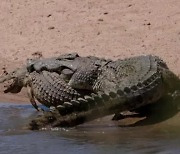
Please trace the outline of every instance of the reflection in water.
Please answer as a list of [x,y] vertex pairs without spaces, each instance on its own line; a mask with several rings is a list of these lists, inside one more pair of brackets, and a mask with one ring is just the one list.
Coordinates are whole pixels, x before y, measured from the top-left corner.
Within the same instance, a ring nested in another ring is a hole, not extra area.
[[128,153],[178,153],[180,150],[179,144],[180,140],[180,125],[179,121],[180,117],[180,113],[173,117],[160,123],[157,123],[150,125],[131,127],[119,127],[120,123],[118,122],[112,121],[110,116],[105,118],[99,119],[89,123],[79,126],[75,128],[63,129],[54,129],[54,131],[30,131],[21,129],[32,119],[37,116],[37,112],[29,105],[23,105],[1,104],[0,117],[0,153],[4,154],[15,153],[27,154],[38,153],[46,154],[53,153],[53,154],[60,153]]

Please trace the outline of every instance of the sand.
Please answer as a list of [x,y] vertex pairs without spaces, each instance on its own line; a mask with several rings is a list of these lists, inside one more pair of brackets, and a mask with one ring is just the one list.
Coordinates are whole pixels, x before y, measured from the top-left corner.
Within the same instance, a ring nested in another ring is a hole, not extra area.
[[[37,54],[41,54],[45,57],[50,57],[71,52],[78,52],[81,56],[93,55],[101,57],[117,59],[139,55],[151,54],[159,56],[166,62],[171,70],[178,75],[180,74],[180,70],[179,68],[180,62],[179,58],[180,54],[180,0],[148,0],[90,0],[28,0],[24,1],[20,0],[1,0],[0,11],[0,74],[2,74],[2,68],[6,67],[9,71],[21,66],[25,62],[27,58],[31,58]],[[26,89],[19,94],[3,94],[3,85],[1,85],[0,96],[0,102],[18,102],[29,103],[26,93]]]

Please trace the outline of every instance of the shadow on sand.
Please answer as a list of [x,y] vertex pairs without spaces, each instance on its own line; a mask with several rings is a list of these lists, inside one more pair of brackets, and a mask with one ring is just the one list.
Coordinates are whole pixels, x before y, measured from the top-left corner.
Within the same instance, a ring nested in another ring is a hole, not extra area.
[[121,127],[129,127],[142,126],[156,124],[162,122],[171,118],[175,116],[179,111],[179,107],[178,103],[180,100],[176,100],[172,98],[166,97],[163,98],[157,102],[153,104],[148,105],[139,109],[135,111],[137,113],[135,114],[124,115],[124,118],[121,119],[128,118],[139,118],[146,117],[141,120],[139,120],[136,122],[132,124],[124,125],[118,125]]

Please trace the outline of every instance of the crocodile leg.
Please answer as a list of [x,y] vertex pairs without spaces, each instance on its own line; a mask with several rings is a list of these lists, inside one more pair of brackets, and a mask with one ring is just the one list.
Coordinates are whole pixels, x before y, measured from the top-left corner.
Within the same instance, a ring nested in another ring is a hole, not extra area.
[[29,99],[33,107],[38,111],[39,111],[39,107],[38,107],[34,97],[34,95],[32,91],[32,86],[31,88],[28,84],[27,86],[27,91]]

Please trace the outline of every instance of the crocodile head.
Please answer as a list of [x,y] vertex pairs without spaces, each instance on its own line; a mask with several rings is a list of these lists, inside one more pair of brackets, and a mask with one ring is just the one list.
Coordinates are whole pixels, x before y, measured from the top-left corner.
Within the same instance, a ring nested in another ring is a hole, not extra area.
[[27,79],[28,72],[26,68],[27,67],[21,67],[23,68],[19,68],[11,72],[1,76],[0,79],[0,83],[8,82],[7,83],[7,85],[5,85],[6,90],[5,88],[4,92],[7,93],[9,92],[14,93],[19,93],[24,86],[26,86],[27,82],[28,77]]

